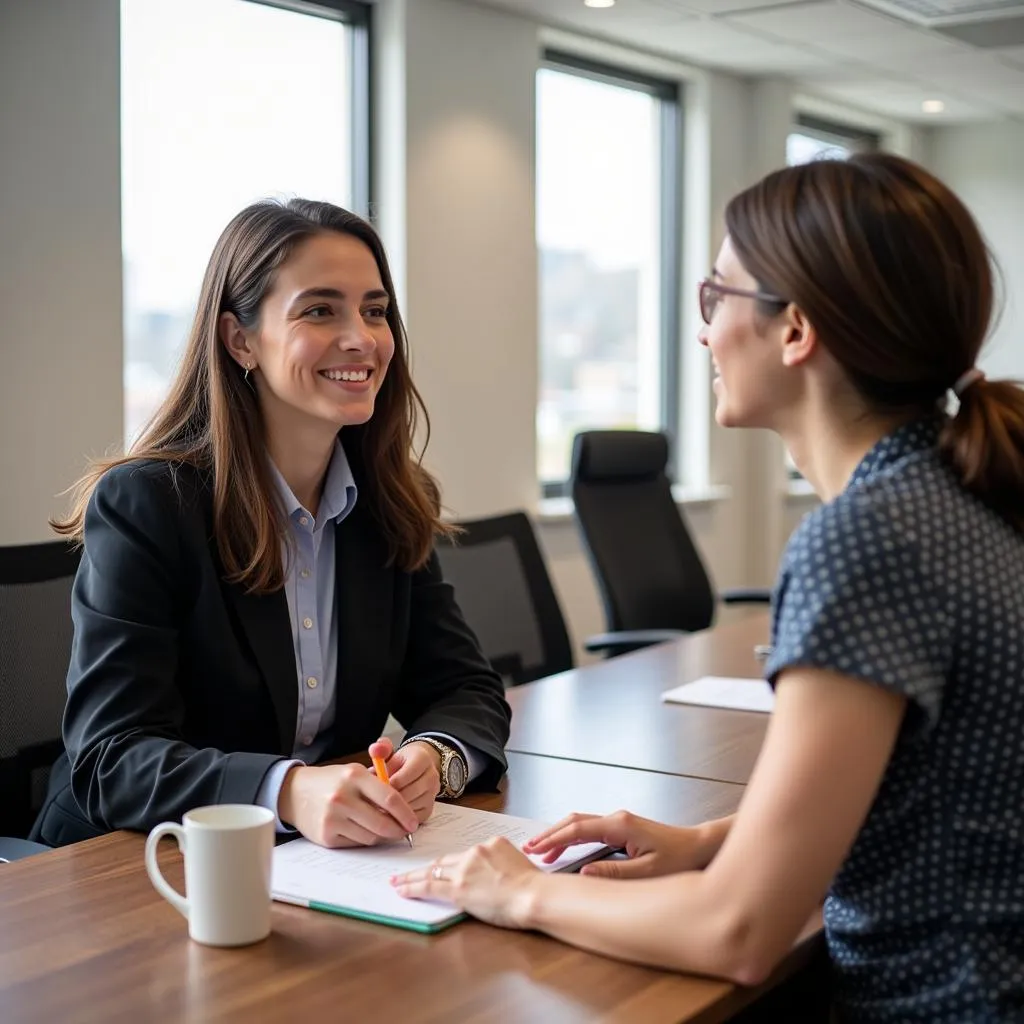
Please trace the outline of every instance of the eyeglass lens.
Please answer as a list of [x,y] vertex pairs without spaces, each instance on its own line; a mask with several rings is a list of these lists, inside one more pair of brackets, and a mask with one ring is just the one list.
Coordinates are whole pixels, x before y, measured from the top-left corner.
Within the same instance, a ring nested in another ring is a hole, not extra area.
[[699,291],[699,305],[702,318],[706,324],[710,324],[718,303],[719,297],[717,290],[712,286],[711,282],[706,281],[701,283]]

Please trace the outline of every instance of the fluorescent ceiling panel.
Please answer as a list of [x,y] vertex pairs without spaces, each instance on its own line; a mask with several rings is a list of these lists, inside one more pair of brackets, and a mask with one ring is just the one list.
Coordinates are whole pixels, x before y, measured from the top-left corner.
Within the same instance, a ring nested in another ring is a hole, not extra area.
[[855,0],[860,6],[874,9],[911,22],[933,28],[1020,16],[1024,16],[1024,0]]

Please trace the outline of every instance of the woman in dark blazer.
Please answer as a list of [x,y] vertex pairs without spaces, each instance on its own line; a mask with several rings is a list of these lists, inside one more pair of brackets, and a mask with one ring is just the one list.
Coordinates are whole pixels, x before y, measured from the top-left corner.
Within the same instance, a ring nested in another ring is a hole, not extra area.
[[[510,714],[499,679],[486,662],[439,570],[432,537],[443,531],[436,486],[411,452],[420,399],[409,376],[405,336],[383,247],[367,222],[330,204],[296,200],[250,205],[228,224],[210,259],[186,352],[168,397],[128,456],[99,463],[80,482],[71,515],[54,527],[85,544],[71,603],[75,629],[64,723],[65,756],[57,763],[34,836],[56,846],[119,828],[146,829],[202,804],[261,803],[277,812],[279,830],[293,828],[322,845],[359,845],[400,838],[427,818],[437,795],[457,796],[467,783],[493,787],[503,774]],[[388,760],[391,787],[359,765],[315,765],[366,748]],[[378,738],[391,712],[408,731],[399,749]]]

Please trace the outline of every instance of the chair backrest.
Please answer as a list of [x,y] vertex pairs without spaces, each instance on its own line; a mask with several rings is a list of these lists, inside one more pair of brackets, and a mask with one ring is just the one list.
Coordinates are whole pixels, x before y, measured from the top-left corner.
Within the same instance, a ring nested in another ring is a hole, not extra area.
[[26,836],[45,796],[50,767],[62,750],[61,725],[66,699],[66,681],[72,638],[70,591],[80,558],[80,551],[63,541],[0,548],[0,835]]
[[715,601],[709,578],[682,514],[673,498],[666,470],[669,455],[668,438],[662,433],[622,430],[604,430],[577,433],[573,445],[571,489],[575,513],[604,603],[609,630],[676,629],[694,632],[708,627],[713,622]]
[[573,654],[565,622],[531,523],[525,512],[514,513],[458,523],[464,532],[453,541],[440,541],[437,550],[445,578],[453,585],[457,601],[467,621],[479,639],[484,654],[508,685],[517,685],[573,668]]

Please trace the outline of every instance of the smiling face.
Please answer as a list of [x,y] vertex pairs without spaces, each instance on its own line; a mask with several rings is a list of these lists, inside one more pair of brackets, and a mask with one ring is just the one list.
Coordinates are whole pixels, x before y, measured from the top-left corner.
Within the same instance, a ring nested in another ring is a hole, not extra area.
[[[785,312],[770,318],[759,312],[757,299],[746,295],[712,293],[717,299],[710,324],[701,329],[698,340],[710,350],[715,369],[716,421],[722,426],[773,427],[777,413],[793,397],[793,373],[787,373],[783,353],[791,325]],[[761,292],[760,284],[743,268],[727,237],[719,253],[712,275],[713,281],[726,287],[751,292]]]
[[362,424],[370,419],[396,345],[386,316],[390,301],[371,250],[358,238],[336,232],[324,232],[302,242],[276,272],[273,283],[261,305],[258,322],[253,329],[244,332],[229,313],[222,318],[222,336],[231,354],[244,367],[256,364],[250,376],[255,385],[268,430],[312,432],[333,436],[342,426]]

